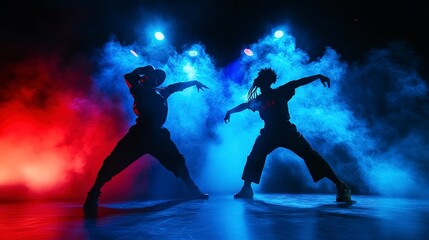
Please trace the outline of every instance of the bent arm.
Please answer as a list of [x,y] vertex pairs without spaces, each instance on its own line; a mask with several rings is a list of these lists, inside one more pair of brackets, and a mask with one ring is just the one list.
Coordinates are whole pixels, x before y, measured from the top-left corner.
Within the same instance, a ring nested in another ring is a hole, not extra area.
[[225,123],[228,123],[230,120],[230,116],[231,114],[243,111],[249,108],[249,103],[248,102],[240,104],[233,108],[227,111],[227,112],[224,118]]
[[291,85],[295,88],[308,84],[318,79],[320,79],[323,85],[326,87],[325,82],[329,88],[330,86],[330,79],[327,77],[321,74],[316,74],[318,75],[314,75],[306,77],[296,80],[290,82]]
[[130,89],[138,85],[139,85],[140,75],[136,72],[136,68],[133,72],[125,74],[124,76],[125,82],[126,80],[127,85]]

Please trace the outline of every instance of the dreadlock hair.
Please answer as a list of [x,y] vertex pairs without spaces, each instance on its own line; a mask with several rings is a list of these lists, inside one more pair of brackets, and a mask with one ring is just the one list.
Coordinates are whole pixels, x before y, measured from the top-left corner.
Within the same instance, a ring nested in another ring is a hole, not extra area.
[[261,81],[267,81],[271,84],[270,85],[276,82],[277,78],[277,74],[276,73],[273,69],[269,68],[262,68],[258,73],[258,77],[254,79],[254,81],[251,87],[248,92],[247,96],[249,101],[256,98],[258,96],[257,89],[260,87]]
[[253,84],[249,90],[247,95],[248,101],[249,101],[256,98],[258,96],[257,91],[258,86],[257,88],[253,82]]

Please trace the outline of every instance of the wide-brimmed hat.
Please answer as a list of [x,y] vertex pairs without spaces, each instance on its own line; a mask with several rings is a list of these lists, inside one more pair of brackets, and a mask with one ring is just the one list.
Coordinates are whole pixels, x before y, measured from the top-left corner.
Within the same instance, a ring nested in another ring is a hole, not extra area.
[[150,65],[149,65],[142,67],[142,68],[140,72],[143,76],[146,76],[145,82],[146,82],[151,85],[155,86],[159,86],[160,85],[164,82],[166,77],[166,73],[161,69],[156,69],[152,66]]

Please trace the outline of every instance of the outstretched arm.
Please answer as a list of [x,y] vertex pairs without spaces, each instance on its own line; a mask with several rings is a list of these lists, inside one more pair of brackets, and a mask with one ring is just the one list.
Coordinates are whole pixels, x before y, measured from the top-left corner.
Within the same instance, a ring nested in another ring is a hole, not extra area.
[[192,86],[196,86],[196,87],[198,91],[200,90],[204,91],[204,88],[208,89],[209,88],[200,82],[196,80],[192,80],[194,81],[182,82],[176,83],[174,84],[177,90],[175,91],[181,91]]
[[249,103],[248,102],[240,104],[233,108],[227,111],[227,112],[224,118],[225,123],[228,123],[230,120],[230,116],[231,114],[243,111],[249,108]]
[[312,76],[306,77],[296,80],[290,82],[290,84],[294,86],[296,88],[310,83],[318,79],[320,79],[323,85],[326,87],[325,82],[327,85],[329,89],[330,87],[330,79],[327,77],[321,74],[317,74]]
[[204,91],[204,89],[208,89],[209,88],[197,80],[193,80],[193,81],[184,82],[180,82],[169,85],[168,86],[164,88],[163,94],[166,98],[167,97],[173,93],[180,91],[182,91],[187,88],[194,86],[196,86],[196,87],[198,91],[200,90]]

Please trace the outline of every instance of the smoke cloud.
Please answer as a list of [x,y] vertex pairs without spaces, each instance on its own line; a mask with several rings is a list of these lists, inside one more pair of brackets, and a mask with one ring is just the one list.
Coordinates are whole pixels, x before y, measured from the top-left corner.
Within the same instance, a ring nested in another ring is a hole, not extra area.
[[[102,162],[136,119],[132,110],[133,100],[123,78],[124,74],[139,66],[150,65],[164,70],[168,76],[162,86],[178,82],[197,80],[208,86],[207,90],[198,92],[193,86],[169,97],[169,114],[165,125],[185,158],[191,174],[202,190],[208,192],[234,193],[242,186],[241,174],[248,155],[263,123],[256,112],[246,111],[231,115],[231,123],[225,124],[223,118],[227,110],[246,100],[246,95],[259,69],[271,66],[279,76],[274,88],[292,80],[319,73],[331,77],[331,88],[326,88],[317,81],[297,89],[296,94],[289,103],[291,121],[311,144],[330,164],[339,177],[349,184],[354,194],[376,194],[394,196],[429,196],[425,186],[428,182],[428,130],[427,119],[429,114],[427,81],[418,74],[419,61],[410,48],[403,43],[392,43],[384,48],[371,50],[364,62],[347,62],[333,49],[327,46],[323,55],[312,60],[307,53],[297,47],[293,36],[287,32],[283,38],[275,39],[269,34],[250,46],[254,53],[252,57],[243,54],[227,66],[217,66],[216,59],[206,53],[204,43],[193,43],[179,50],[169,43],[157,42],[143,43],[139,38],[135,43],[124,44],[113,37],[90,59],[76,58],[66,64],[55,54],[28,59],[22,63],[4,67],[5,77],[9,81],[1,88],[0,123],[0,157],[2,164],[0,171],[0,200],[10,200],[34,198],[56,198],[82,200],[92,183]],[[181,194],[184,185],[150,156],[144,156],[109,182],[103,190],[103,197],[114,199]],[[255,186],[255,192],[334,192],[334,185],[325,179],[314,184],[303,161],[286,149],[277,149],[268,156],[261,183]],[[192,58],[188,53],[191,49],[198,51],[198,55]]]

